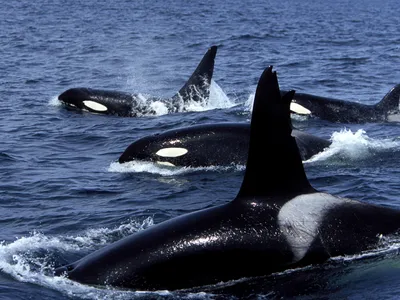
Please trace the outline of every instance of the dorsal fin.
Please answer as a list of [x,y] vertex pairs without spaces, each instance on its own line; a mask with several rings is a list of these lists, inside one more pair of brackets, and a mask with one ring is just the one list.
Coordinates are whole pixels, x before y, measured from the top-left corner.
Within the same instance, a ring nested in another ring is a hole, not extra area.
[[209,95],[209,90],[213,74],[214,66],[215,59],[217,51],[217,46],[211,46],[208,50],[189,79],[176,95],[171,98],[174,100],[183,99],[183,102],[191,101],[200,102],[208,99]]
[[240,190],[236,199],[262,196],[266,197],[284,195],[294,196],[298,194],[308,193],[314,191],[307,179],[297,145],[294,137],[291,136],[292,128],[290,116],[290,103],[294,95],[294,91],[289,91],[282,97],[280,93],[276,72],[272,72],[272,65],[264,71],[259,80],[253,105],[251,124],[249,150],[248,157],[244,179]]
[[400,99],[400,84],[398,84],[392,88],[382,99],[377,105],[378,108],[383,110],[384,111],[391,111],[396,110],[396,111],[400,110],[400,103],[399,105]]

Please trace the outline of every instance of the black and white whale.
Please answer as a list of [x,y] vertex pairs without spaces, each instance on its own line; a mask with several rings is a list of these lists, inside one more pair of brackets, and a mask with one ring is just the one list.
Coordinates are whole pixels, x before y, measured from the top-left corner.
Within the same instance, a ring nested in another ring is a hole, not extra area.
[[[140,138],[129,145],[119,158],[119,163],[124,163],[134,160],[147,161],[170,166],[198,167],[236,165],[245,165],[247,160],[250,134],[250,124],[246,123],[218,123],[214,124],[206,124],[174,129]],[[291,135],[295,137],[302,159],[307,160],[316,154],[321,152],[330,146],[330,141],[307,133],[299,130],[293,130]]]
[[391,89],[382,99],[380,102],[374,105],[369,105],[348,101],[330,98],[326,97],[322,97],[304,93],[297,93],[295,94],[291,108],[292,112],[298,113],[304,115],[309,115],[333,122],[344,123],[357,123],[380,122],[400,122],[400,83]]
[[56,275],[65,274],[68,278],[85,284],[102,285],[144,290],[171,290],[209,285],[241,278],[258,276],[306,265],[321,263],[333,256],[354,254],[365,250],[377,248],[383,236],[392,234],[400,228],[400,211],[338,197],[315,190],[310,184],[305,174],[296,142],[291,133],[292,129],[289,108],[294,90],[281,97],[276,74],[270,66],[263,73],[258,84],[252,114],[248,160],[243,181],[236,198],[228,203],[183,215],[158,224],[120,240],[88,255],[77,261],[55,270]]
[[181,111],[185,103],[191,101],[198,102],[207,101],[209,97],[210,86],[213,74],[215,57],[217,52],[217,46],[211,46],[208,50],[195,70],[189,79],[176,95],[170,98],[164,99],[153,97],[145,98],[141,95],[124,92],[86,88],[72,88],[65,91],[58,96],[59,101],[68,107],[79,110],[84,110],[95,113],[114,115],[125,117],[135,117],[145,115],[152,115],[157,114],[150,104],[159,101],[163,103],[170,113]]

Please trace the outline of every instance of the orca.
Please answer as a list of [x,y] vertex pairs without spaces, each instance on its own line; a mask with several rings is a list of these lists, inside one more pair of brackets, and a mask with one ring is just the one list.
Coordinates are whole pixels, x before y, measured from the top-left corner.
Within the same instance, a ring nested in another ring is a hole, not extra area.
[[163,99],[155,97],[150,97],[146,99],[142,95],[117,91],[86,88],[72,88],[65,91],[58,96],[59,101],[67,107],[77,110],[85,110],[93,113],[113,115],[124,117],[136,117],[144,115],[155,115],[156,111],[150,105],[156,101],[162,102],[167,108],[169,113],[178,112],[182,109],[183,104],[193,101],[196,102],[207,101],[209,97],[209,91],[214,69],[214,64],[217,51],[217,46],[211,46],[208,50],[195,70],[189,79],[177,94],[167,99]]
[[304,93],[296,93],[293,99],[293,103],[296,107],[291,107],[291,111],[303,115],[310,115],[325,120],[338,123],[362,123],[385,122],[400,122],[400,83],[391,89],[382,99],[379,103],[372,105],[368,105],[360,103],[336,99],[326,97],[322,97]]
[[[145,161],[149,161],[163,165],[171,166],[192,167],[224,166],[229,165],[245,165],[247,159],[250,134],[250,124],[246,123],[217,123],[215,124],[206,124],[174,129],[140,138],[129,145],[119,158],[119,163],[124,163],[134,160]],[[295,138],[301,154],[302,160],[307,160],[331,145],[330,141],[307,133],[299,130],[293,130],[292,134]],[[264,147],[269,147],[267,143]]]
[[276,73],[269,66],[260,77],[253,106],[248,157],[244,178],[237,196],[230,202],[190,213],[159,223],[122,239],[90,254],[73,263],[56,269],[55,276],[65,275],[72,280],[91,285],[102,285],[139,290],[176,290],[215,284],[242,278],[257,277],[298,267],[324,262],[332,256],[349,255],[376,248],[384,236],[396,232],[400,226],[400,211],[334,196],[314,189],[307,179],[295,139],[291,133],[292,129],[289,105],[295,91],[289,91],[281,97]]

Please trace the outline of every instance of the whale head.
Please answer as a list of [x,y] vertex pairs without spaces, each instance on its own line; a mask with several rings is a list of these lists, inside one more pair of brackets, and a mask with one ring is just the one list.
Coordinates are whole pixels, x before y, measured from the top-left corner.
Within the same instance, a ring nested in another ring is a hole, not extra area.
[[88,98],[88,94],[87,89],[83,88],[72,88],[65,91],[58,96],[58,100],[68,107],[79,109],[85,109],[85,106],[83,102],[84,99]]
[[182,165],[185,161],[185,156],[189,153],[188,145],[185,144],[185,134],[171,135],[173,134],[156,134],[144,137],[135,141],[129,145],[127,149],[123,152],[119,158],[119,163],[124,163],[135,160],[138,161],[150,161],[162,165],[171,166]]
[[107,113],[109,109],[105,100],[101,97],[93,97],[93,93],[90,89],[86,88],[72,88],[65,91],[57,97],[60,101],[67,106],[71,108],[85,110],[92,112],[101,113]]
[[74,109],[87,111],[100,114],[108,114],[128,117],[134,115],[133,108],[136,104],[137,100],[137,95],[128,93],[104,90],[100,90],[87,88],[72,88],[65,91],[58,96],[58,100],[66,106]]

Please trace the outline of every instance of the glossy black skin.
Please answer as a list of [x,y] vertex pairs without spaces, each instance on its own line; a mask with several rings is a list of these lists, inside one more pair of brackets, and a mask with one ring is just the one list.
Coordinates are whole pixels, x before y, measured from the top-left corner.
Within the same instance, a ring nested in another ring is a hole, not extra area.
[[[189,101],[201,102],[199,101],[207,101],[209,97],[209,89],[213,75],[214,65],[217,50],[217,46],[212,46],[206,53],[191,76],[182,88],[173,97],[165,98],[150,97],[146,99],[137,94],[108,90],[94,89],[81,87],[68,89],[57,97],[67,108],[80,111],[84,110],[95,113],[101,114],[114,115],[124,117],[136,117],[144,115],[153,115],[157,113],[151,108],[150,104],[155,101],[161,101],[167,108],[169,113],[174,113],[179,111],[182,107],[182,103],[186,103]],[[94,110],[83,103],[87,100],[97,102],[107,107],[107,111],[100,111]]]
[[[240,165],[245,165],[247,159],[250,134],[250,124],[246,123],[219,123],[215,124],[205,124],[170,130],[165,132],[144,137],[132,143],[119,158],[120,163],[128,162],[134,160],[139,160],[157,162],[167,162],[177,166],[205,167],[209,166]],[[291,135],[295,137],[302,159],[306,160],[330,146],[331,142],[329,141],[298,130],[293,130]],[[161,157],[156,154],[158,150],[171,147],[179,147],[187,149],[188,153],[182,156],[176,157]]]
[[[344,123],[358,123],[381,122],[400,122],[399,114],[400,84],[392,88],[379,103],[373,105],[369,105],[348,101],[330,98],[326,97],[322,97],[304,93],[296,93],[292,101],[310,110],[312,115],[319,118],[333,122]],[[392,118],[393,114],[397,117]]]
[[247,199],[241,198],[223,205],[184,215],[161,223],[127,237],[95,252],[69,265],[56,270],[56,275],[67,272],[68,278],[83,283],[95,285],[99,284],[143,290],[174,290],[218,283],[222,281],[259,276],[311,264],[321,263],[331,257],[355,253],[376,247],[378,240],[377,235],[390,233],[400,227],[400,213],[389,209],[367,205],[363,205],[355,208],[351,206],[329,211],[318,235],[307,254],[301,261],[293,262],[294,256],[276,222],[278,211],[288,199],[283,197],[272,205],[266,203],[266,198]]
[[[59,273],[65,270],[69,270],[68,277],[73,280],[90,284],[97,284],[101,283],[128,288],[132,287],[149,290],[166,289],[171,290],[213,283],[225,280],[247,276],[262,275],[267,271],[281,270],[293,257],[271,220],[276,214],[276,209],[265,208],[261,211],[259,207],[255,208],[251,204],[229,203],[224,205],[204,210],[178,217],[151,227],[117,242],[105,248],[101,249],[66,267],[56,271]],[[260,220],[255,227],[252,220]]]
[[[319,211],[322,215],[318,228],[312,232],[307,231],[307,225],[319,216],[307,215],[312,221],[299,224],[295,222],[297,209],[285,214],[286,225],[283,230],[278,224],[278,215],[284,205],[300,195],[308,200],[301,205],[314,207],[313,197],[317,191],[310,185],[306,177],[295,140],[291,135],[291,127],[289,107],[294,92],[290,92],[281,97],[276,76],[269,67],[263,73],[258,84],[253,110],[250,134],[249,153],[244,178],[237,197],[229,203],[187,214],[161,223],[127,237],[95,252],[69,265],[56,269],[55,275],[67,274],[68,278],[87,284],[112,286],[143,290],[180,289],[269,274],[274,272],[305,265],[320,263],[333,256],[353,254],[376,247],[380,240],[379,236],[396,232],[400,226],[400,211],[359,202],[337,199],[340,204],[334,207],[323,207]],[[312,243],[303,246],[304,254],[296,260],[295,255],[296,248],[291,247],[287,239],[288,234],[298,237],[313,236]],[[267,140],[269,147],[263,147]],[[264,159],[271,156],[275,159]]]

